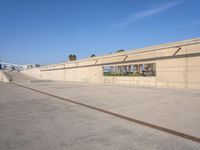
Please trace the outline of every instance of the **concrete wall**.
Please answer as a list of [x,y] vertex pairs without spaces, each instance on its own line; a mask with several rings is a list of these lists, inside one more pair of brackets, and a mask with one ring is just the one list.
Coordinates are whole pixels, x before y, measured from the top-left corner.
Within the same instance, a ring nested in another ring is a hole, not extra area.
[[[135,50],[117,53],[112,54],[99,57],[95,57],[72,62],[68,62],[60,64],[56,64],[28,70],[22,72],[38,79],[45,79],[65,81],[89,82],[94,83],[124,84],[136,85],[141,86],[165,87],[174,88],[191,88],[200,89],[200,39],[193,39],[184,41],[166,44]],[[156,63],[156,77],[141,77],[119,76],[103,76],[103,71],[102,67],[105,65],[112,65],[110,66],[118,65],[139,64],[144,63]]]
[[0,82],[9,82],[9,80],[5,74],[1,71],[0,72]]

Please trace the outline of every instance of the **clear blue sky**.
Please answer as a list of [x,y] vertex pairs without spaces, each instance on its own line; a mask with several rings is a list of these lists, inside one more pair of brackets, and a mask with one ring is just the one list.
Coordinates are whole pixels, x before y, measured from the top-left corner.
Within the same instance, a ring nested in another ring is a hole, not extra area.
[[87,57],[93,54],[100,55],[112,52],[121,49],[129,50],[127,49],[141,48],[147,46],[169,42],[193,38],[200,37],[200,0],[115,0],[0,0],[0,60],[7,62],[22,64],[36,63],[45,64],[58,63],[66,60],[69,54],[76,54],[79,59]]

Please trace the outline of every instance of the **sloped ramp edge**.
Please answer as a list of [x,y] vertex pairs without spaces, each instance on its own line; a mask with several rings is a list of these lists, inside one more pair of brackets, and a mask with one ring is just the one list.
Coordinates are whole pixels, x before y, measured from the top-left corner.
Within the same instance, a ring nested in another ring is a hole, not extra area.
[[0,82],[10,82],[10,78],[2,71],[0,71]]

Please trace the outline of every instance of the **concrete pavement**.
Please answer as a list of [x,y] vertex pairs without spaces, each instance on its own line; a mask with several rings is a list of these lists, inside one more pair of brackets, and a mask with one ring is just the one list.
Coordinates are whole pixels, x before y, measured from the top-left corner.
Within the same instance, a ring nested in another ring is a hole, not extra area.
[[[28,149],[28,147],[35,149],[125,149],[200,149],[200,144],[172,135],[121,119],[74,104],[55,98],[13,85],[9,83],[0,83],[0,148],[7,149]],[[200,137],[200,119],[199,115],[200,109],[200,92],[197,90],[181,90],[167,89],[141,88],[130,86],[116,86],[95,84],[64,82],[42,81],[33,79],[18,73],[10,73],[16,83],[52,94],[90,105],[143,121],[198,137]]]
[[199,143],[194,142],[140,125],[121,119],[102,113],[54,98],[26,89],[7,83],[0,83],[0,150],[25,150],[29,149],[46,150],[67,150],[65,149],[74,150],[100,150],[105,149],[114,150],[118,149],[149,150],[162,150],[164,149],[169,150],[173,149],[180,150],[186,149],[187,150],[198,150],[200,147]]
[[195,136],[200,137],[200,114],[200,92],[197,90],[157,89],[153,88],[141,88],[130,86],[131,87],[125,86],[98,85],[81,83],[63,82],[49,82],[41,83],[43,82],[38,83],[26,84],[24,85],[26,86],[69,99],[94,106],[103,109],[111,111],[116,113],[150,123],[178,131]]

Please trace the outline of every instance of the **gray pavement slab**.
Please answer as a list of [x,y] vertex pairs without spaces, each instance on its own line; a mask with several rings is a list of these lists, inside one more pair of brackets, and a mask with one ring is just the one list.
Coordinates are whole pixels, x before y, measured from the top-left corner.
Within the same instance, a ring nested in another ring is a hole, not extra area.
[[61,100],[42,94],[7,83],[0,83],[0,150],[25,150],[29,149],[46,150],[67,150],[65,149],[74,150],[100,150],[104,149],[113,150],[139,150],[170,150],[174,149],[179,150],[196,150],[200,149],[200,144],[192,141],[143,126],[106,114]]
[[103,109],[107,110],[123,115],[143,121],[181,132],[195,136],[200,137],[200,97],[200,91],[196,90],[170,89],[142,88],[141,87],[125,86],[121,86],[90,84],[83,83],[63,82],[64,83],[56,82],[52,82],[48,84],[47,83],[43,84],[41,83],[35,84],[27,84],[25,85],[39,90],[49,93],[76,101],[94,106]]

